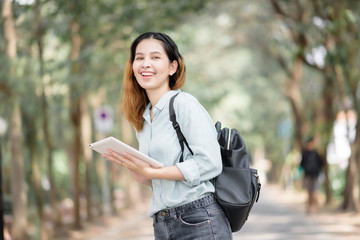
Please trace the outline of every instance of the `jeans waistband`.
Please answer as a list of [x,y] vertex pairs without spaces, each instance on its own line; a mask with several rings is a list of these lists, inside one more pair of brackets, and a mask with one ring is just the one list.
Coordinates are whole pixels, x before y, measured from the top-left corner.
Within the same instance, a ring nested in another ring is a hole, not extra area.
[[176,218],[184,213],[192,210],[198,208],[206,206],[216,201],[214,195],[215,194],[211,194],[207,196],[189,203],[173,208],[169,209],[165,209],[158,212],[154,214],[154,220],[163,220],[167,218]]

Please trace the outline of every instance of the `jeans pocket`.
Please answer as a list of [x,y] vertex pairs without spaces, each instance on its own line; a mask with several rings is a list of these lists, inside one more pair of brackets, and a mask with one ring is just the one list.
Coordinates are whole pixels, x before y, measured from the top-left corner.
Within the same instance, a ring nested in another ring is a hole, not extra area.
[[198,208],[188,212],[187,212],[181,215],[179,218],[182,223],[187,226],[192,226],[197,227],[205,225],[210,223],[210,217],[207,210],[204,208]]

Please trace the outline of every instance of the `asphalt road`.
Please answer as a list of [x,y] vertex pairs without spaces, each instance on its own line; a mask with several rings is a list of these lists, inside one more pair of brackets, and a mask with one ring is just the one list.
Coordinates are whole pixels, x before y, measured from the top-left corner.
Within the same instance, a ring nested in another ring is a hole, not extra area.
[[286,200],[281,198],[285,197],[282,192],[274,188],[268,189],[265,187],[262,192],[261,201],[254,206],[248,220],[240,231],[233,234],[234,240],[297,240],[337,240],[344,239],[330,232],[328,228],[315,220],[313,217],[309,216],[303,211],[303,203],[300,201],[291,204],[290,206]]

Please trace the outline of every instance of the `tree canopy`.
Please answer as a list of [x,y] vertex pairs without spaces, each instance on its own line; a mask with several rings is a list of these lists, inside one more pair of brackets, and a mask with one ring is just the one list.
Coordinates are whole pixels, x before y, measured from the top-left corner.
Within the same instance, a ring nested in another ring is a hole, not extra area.
[[[307,136],[314,135],[322,156],[328,164],[328,147],[335,144],[334,126],[339,120],[339,113],[343,113],[358,126],[360,107],[359,86],[360,2],[347,0],[298,0],[294,1],[276,0],[247,1],[243,0],[180,1],[172,0],[79,0],[75,1],[53,0],[2,0],[2,14],[0,38],[0,115],[8,124],[8,131],[1,137],[4,210],[6,215],[13,215],[12,230],[13,239],[39,239],[43,232],[51,233],[46,222],[56,223],[58,229],[71,223],[73,227],[80,228],[84,220],[93,221],[92,217],[119,212],[135,203],[136,195],[149,195],[147,189],[136,186],[121,168],[110,165],[87,148],[87,144],[107,135],[116,135],[136,147],[134,132],[121,114],[122,79],[131,41],[141,33],[148,31],[163,32],[171,36],[178,45],[186,63],[187,79],[183,90],[193,94],[209,112],[214,121],[220,120],[225,126],[239,129],[255,162],[266,158],[273,166],[267,174],[270,181],[284,180],[284,166],[291,165],[293,172],[299,160],[298,155]],[[326,176],[325,191],[328,203],[332,202],[332,195],[340,196],[343,209],[359,211],[360,128],[356,128],[353,139],[348,132],[345,138],[351,152],[344,168],[332,163],[326,165],[325,172]],[[95,129],[94,111],[104,105],[114,110],[114,128],[105,134]],[[21,229],[24,219],[35,219],[36,231],[30,236]],[[72,210],[69,218],[63,215],[68,205]],[[52,210],[52,215],[45,211],[48,207]]]

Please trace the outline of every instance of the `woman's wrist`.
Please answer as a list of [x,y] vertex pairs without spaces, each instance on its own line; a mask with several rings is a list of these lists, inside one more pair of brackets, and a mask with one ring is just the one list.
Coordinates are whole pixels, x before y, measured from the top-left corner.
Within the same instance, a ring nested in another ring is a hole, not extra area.
[[170,166],[172,167],[154,168],[149,168],[146,170],[146,174],[145,177],[149,179],[158,179],[177,180],[185,180],[184,176],[183,175],[177,166]]

